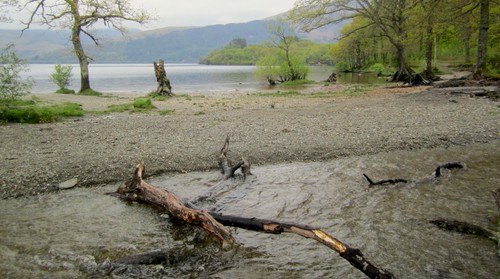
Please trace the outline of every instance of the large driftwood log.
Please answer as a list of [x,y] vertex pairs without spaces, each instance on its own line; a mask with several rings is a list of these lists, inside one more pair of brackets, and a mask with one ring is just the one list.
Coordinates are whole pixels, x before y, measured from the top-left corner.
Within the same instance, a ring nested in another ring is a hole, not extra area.
[[222,225],[215,220],[208,212],[200,210],[193,209],[174,194],[168,191],[151,186],[142,179],[144,172],[144,162],[141,161],[136,167],[132,179],[120,186],[115,193],[112,193],[113,196],[117,196],[125,200],[141,202],[154,205],[163,209],[171,216],[190,224],[194,224],[199,226],[221,241],[225,241],[232,244],[234,241],[229,231]]
[[165,69],[164,62],[161,58],[157,64],[156,60],[153,64],[154,64],[154,68],[156,79],[158,83],[158,86],[155,93],[159,95],[168,96],[173,96],[171,85],[169,79],[167,78]]
[[[292,233],[318,241],[333,250],[370,278],[396,278],[391,273],[376,266],[367,260],[360,250],[352,248],[319,229],[307,226],[290,223],[283,223],[278,221],[225,215],[203,211],[192,208],[184,203],[179,197],[169,191],[156,188],[143,181],[142,177],[144,173],[144,163],[140,162],[136,167],[134,174],[132,179],[121,186],[112,195],[128,201],[133,201],[151,204],[166,210],[169,215],[182,221],[200,226],[220,241],[228,241],[232,244],[234,240],[224,225],[273,234],[288,233]],[[158,258],[158,253],[154,252],[154,259]],[[141,261],[148,262],[141,257]]]

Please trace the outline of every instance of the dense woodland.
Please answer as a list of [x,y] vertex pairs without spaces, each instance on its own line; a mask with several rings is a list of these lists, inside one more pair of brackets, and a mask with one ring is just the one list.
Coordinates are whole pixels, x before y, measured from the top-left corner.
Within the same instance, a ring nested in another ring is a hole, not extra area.
[[[471,67],[476,61],[481,16],[480,1],[463,0],[423,1],[387,1],[399,4],[397,13],[387,14],[391,21],[380,24],[369,18],[362,16],[352,16],[341,30],[338,42],[330,44],[318,44],[310,41],[297,39],[292,48],[294,55],[304,58],[308,65],[322,64],[335,65],[338,71],[364,71],[391,72],[398,67],[398,44],[403,44],[408,65],[412,70],[423,72],[429,62],[431,71],[436,72],[440,62]],[[242,39],[235,39],[223,48],[213,50],[198,62],[205,64],[230,65],[255,65],[263,57],[272,52],[272,47],[267,43],[252,45],[237,42]],[[487,73],[495,75],[500,74],[500,1],[489,1],[489,13],[486,64]],[[328,24],[328,20],[324,21],[308,14],[309,10],[301,10],[299,6],[291,16],[297,24],[307,30]],[[400,34],[394,35],[383,28],[399,29]],[[364,12],[353,8],[350,12],[354,14]],[[339,22],[332,18],[329,23],[333,24]],[[307,16],[311,16],[311,21],[307,21]],[[399,19],[399,24],[391,24]],[[407,2],[404,6],[398,2]],[[333,3],[339,1],[324,1]],[[383,8],[378,11],[383,14]]]

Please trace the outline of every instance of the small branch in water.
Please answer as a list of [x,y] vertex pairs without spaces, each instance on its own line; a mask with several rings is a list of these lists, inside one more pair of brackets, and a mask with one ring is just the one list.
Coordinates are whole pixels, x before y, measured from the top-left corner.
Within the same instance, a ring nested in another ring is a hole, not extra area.
[[446,169],[460,169],[464,167],[462,163],[458,162],[450,162],[439,166],[435,169],[434,176],[436,178],[443,176]]
[[365,174],[363,172],[363,175],[367,180],[370,186],[380,185],[389,184],[405,183],[409,182],[407,180],[403,179],[390,179],[386,180],[374,181],[369,177]]

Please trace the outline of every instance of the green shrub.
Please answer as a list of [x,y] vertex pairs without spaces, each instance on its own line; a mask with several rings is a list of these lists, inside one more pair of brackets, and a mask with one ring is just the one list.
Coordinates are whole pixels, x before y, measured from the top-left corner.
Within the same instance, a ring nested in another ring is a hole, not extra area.
[[19,73],[28,71],[28,66],[25,60],[19,58],[16,54],[14,48],[14,44],[9,44],[0,51],[0,99],[13,100],[19,98],[24,95],[29,94],[34,81],[31,77],[23,79]]
[[[49,78],[49,80],[53,82],[60,88],[58,91],[62,90],[60,91],[62,92],[55,92],[57,93],[70,94],[70,91],[66,87],[70,85],[71,82],[72,72],[73,67],[70,65],[64,65],[58,64],[54,66],[54,71]],[[73,92],[74,94],[74,90],[72,90]]]

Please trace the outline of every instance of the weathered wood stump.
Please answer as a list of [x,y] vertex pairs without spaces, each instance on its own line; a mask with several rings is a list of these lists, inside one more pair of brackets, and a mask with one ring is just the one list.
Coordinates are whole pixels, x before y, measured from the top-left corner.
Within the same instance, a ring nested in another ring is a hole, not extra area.
[[336,75],[337,74],[333,72],[328,78],[326,81],[326,82],[331,83],[335,83],[337,78]]
[[157,64],[156,60],[153,64],[154,64],[154,68],[155,74],[158,84],[158,86],[155,93],[159,95],[166,96],[170,97],[173,96],[171,85],[169,79],[167,78],[164,64],[164,60],[160,59]]

